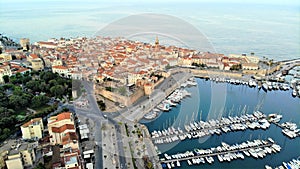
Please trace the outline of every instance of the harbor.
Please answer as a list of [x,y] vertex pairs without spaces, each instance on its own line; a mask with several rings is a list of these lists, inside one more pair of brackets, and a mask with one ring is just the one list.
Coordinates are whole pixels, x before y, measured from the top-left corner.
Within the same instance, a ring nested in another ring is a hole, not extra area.
[[[298,99],[294,98],[283,90],[272,91],[267,93],[257,87],[249,87],[249,83],[244,84],[246,85],[227,84],[227,91],[236,90],[244,96],[250,98],[243,102],[236,97],[229,101],[237,105],[244,105],[242,106],[233,106],[235,110],[230,112],[232,105],[226,105],[225,113],[218,114],[218,113],[210,111],[210,104],[206,100],[210,100],[211,84],[222,85],[225,83],[214,82],[203,79],[195,78],[199,86],[181,87],[191,94],[191,96],[184,98],[173,106],[169,106],[172,108],[167,112],[163,112],[159,110],[159,115],[147,125],[147,121],[143,122],[149,129],[153,143],[157,145],[157,150],[163,154],[165,153],[170,154],[175,154],[181,151],[184,152],[192,150],[199,144],[197,139],[204,138],[210,140],[211,143],[205,143],[207,148],[212,148],[209,145],[220,140],[228,140],[232,145],[236,144],[238,140],[249,140],[249,137],[258,137],[273,136],[268,133],[277,133],[274,137],[280,138],[279,141],[275,139],[280,146],[282,146],[282,139],[286,140],[283,145],[286,147],[291,147],[296,144],[287,144],[287,142],[294,142],[295,139],[298,140],[298,136],[292,139],[281,131],[285,129],[276,124],[293,123],[290,121],[298,122],[300,118],[293,118],[295,113],[299,112],[299,107],[291,106],[291,104],[298,105],[299,101]],[[254,116],[251,111],[255,112],[259,108],[263,112],[267,112],[261,118],[252,119],[249,117],[250,121],[242,121],[243,125],[239,126],[241,129],[232,130],[231,125],[235,123],[231,123],[230,125],[225,125],[218,128],[218,125],[213,128],[206,127],[207,129],[211,129],[215,132],[206,131],[207,136],[193,138],[193,134],[198,135],[197,133],[201,131],[194,123],[195,122],[199,125],[200,121],[207,123],[211,125],[212,121],[216,122],[223,119],[223,123],[229,116],[233,119],[246,118],[247,116]],[[290,100],[286,106],[290,108],[284,110],[277,108],[280,104],[280,100],[276,103],[272,103],[273,106],[267,106],[272,104],[268,102],[266,96],[273,97],[277,97],[283,95],[282,99]],[[239,160],[230,165],[226,163],[216,163],[213,165],[210,164],[210,168],[222,168],[228,166],[237,165]],[[253,127],[258,124],[263,126],[269,126],[266,124],[262,125],[265,120],[271,125],[268,127],[263,128]],[[190,167],[186,161],[185,163],[180,162],[181,167],[195,168],[192,164]],[[198,102],[200,101],[199,107],[193,107],[187,106],[194,102]],[[237,140],[234,139],[228,135],[233,135],[239,137],[238,135],[243,135]],[[205,97],[205,100],[197,99],[198,95],[195,99],[195,94],[199,93],[201,98]],[[181,141],[179,136],[181,132],[186,137]],[[179,137],[175,141],[171,141],[170,136]],[[258,163],[263,167],[263,161],[260,157]],[[177,168],[177,161],[175,161],[173,165]],[[279,123],[278,118],[285,122],[283,123]],[[152,135],[155,130],[157,132],[156,136]],[[244,130],[242,129],[244,125],[248,126]],[[162,143],[155,141],[163,139]],[[251,159],[245,158],[246,163]],[[167,147],[174,147],[174,143],[176,148],[172,149]],[[158,133],[158,131],[162,132],[160,137]],[[260,102],[266,102],[264,106]],[[246,138],[247,133],[252,133],[249,135]],[[213,115],[209,119],[208,115]],[[254,122],[253,126],[249,124],[253,124],[249,122]],[[208,161],[203,165],[208,165]],[[195,129],[194,130],[191,124],[193,124]],[[192,135],[191,136],[190,140],[188,134]],[[247,107],[244,111],[245,104]],[[269,156],[265,157],[270,160]],[[259,97],[256,99],[252,99],[255,97]],[[252,126],[252,130],[248,125]],[[172,163],[168,164],[172,167]],[[164,130],[165,135],[162,134]],[[198,92],[195,90],[201,90]],[[228,97],[231,98],[230,94]],[[260,123],[258,122],[264,120]]]

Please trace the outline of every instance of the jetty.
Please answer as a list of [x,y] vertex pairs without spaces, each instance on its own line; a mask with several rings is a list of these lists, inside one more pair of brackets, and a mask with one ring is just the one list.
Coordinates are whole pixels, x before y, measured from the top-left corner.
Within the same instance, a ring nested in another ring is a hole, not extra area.
[[299,130],[296,124],[296,123],[289,122],[285,122],[281,124],[276,122],[273,123],[282,129],[282,133],[292,139],[298,137],[300,137],[300,128]]
[[173,155],[164,154],[164,158],[161,158],[160,161],[163,168],[171,168],[175,167],[175,164],[180,166],[180,162],[185,161],[190,165],[205,163],[211,163],[215,162],[213,157],[217,157],[220,162],[225,162],[225,161],[229,162],[232,160],[240,159],[244,159],[245,157],[262,158],[269,154],[280,152],[281,147],[277,144],[270,138],[266,140],[259,140],[259,139],[251,141],[247,141],[239,144],[230,145],[226,143],[222,142],[219,146],[207,149],[194,149],[193,151],[189,151],[182,153],[173,154]]

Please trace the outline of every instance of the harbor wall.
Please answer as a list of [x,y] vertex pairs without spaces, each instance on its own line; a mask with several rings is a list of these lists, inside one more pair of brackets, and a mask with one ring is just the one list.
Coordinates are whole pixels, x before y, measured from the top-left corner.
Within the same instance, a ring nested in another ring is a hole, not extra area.
[[215,70],[204,70],[190,69],[190,72],[193,73],[194,76],[199,77],[205,77],[203,78],[208,77],[208,78],[211,77],[221,77],[236,78],[240,78],[242,77],[242,73],[234,72],[217,71]]
[[127,97],[128,96],[123,96],[117,93],[111,92],[104,89],[97,89],[96,92],[96,94],[98,94],[114,102],[117,102],[122,104],[126,106],[130,106],[131,105],[135,102],[141,97],[144,96],[144,90],[140,89],[138,89],[131,95]]

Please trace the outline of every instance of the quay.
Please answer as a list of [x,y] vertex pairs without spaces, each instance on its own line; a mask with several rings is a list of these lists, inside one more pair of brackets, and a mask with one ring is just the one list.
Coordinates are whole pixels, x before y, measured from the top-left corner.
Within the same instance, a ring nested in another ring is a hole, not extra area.
[[[164,154],[165,158],[161,158],[160,161],[163,167],[166,165],[171,164],[175,162],[180,164],[181,161],[186,161],[190,165],[197,163],[195,164],[201,164],[196,162],[199,159],[204,158],[209,163],[211,163],[215,160],[211,157],[216,157],[216,155],[220,162],[226,161],[230,161],[234,159],[240,158],[243,159],[245,158],[242,152],[247,156],[249,157],[251,156],[255,158],[263,158],[268,154],[280,152],[281,148],[281,147],[274,142],[270,137],[268,140],[257,140],[244,142],[238,145],[231,145],[231,146],[225,143],[222,143],[222,145],[215,148],[212,148],[204,150],[200,150],[188,151],[184,153],[178,153],[170,156],[166,154]],[[194,161],[192,162],[188,161],[190,160]],[[203,159],[202,162],[203,164]]]

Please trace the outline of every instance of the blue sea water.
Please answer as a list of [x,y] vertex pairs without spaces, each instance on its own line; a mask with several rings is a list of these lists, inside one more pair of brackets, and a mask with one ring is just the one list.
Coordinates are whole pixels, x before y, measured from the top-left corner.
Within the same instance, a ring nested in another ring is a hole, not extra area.
[[247,53],[254,52],[261,57],[265,56],[277,60],[295,58],[300,58],[300,19],[300,3],[286,4],[266,4],[244,3],[196,2],[181,2],[177,1],[173,2],[159,2],[153,3],[132,1],[128,2],[114,1],[110,2],[96,1],[32,1],[0,1],[0,32],[5,34],[17,40],[23,37],[28,37],[33,42],[52,38],[86,36],[92,36],[103,27],[119,19],[133,14],[148,13],[168,14],[184,20],[192,24],[206,36],[218,52],[226,54],[235,53]]
[[[254,110],[260,110],[266,114],[275,113],[279,113],[283,115],[281,122],[291,121],[296,123],[300,127],[300,99],[291,97],[291,91],[271,91],[265,92],[256,88],[252,88],[242,85],[234,85],[222,83],[217,83],[200,79],[196,79],[199,86],[186,89],[193,95],[185,99],[178,105],[169,112],[163,113],[156,119],[152,121],[141,120],[141,122],[147,126],[150,132],[171,126],[184,128],[182,124],[198,119],[207,120],[215,117],[241,115],[242,110],[252,114]],[[220,145],[222,141],[231,144],[240,143],[248,140],[273,138],[282,148],[280,153],[269,155],[262,159],[255,159],[251,157],[245,157],[245,160],[235,160],[229,163],[227,162],[220,163],[216,157],[215,161],[212,165],[207,164],[203,165],[188,166],[186,162],[182,162],[182,168],[238,168],[243,168],[256,169],[263,168],[266,164],[273,167],[281,165],[284,162],[300,156],[300,138],[290,139],[283,135],[280,128],[272,124],[268,130],[250,130],[226,133],[219,136],[216,135],[204,138],[191,140],[186,140],[179,143],[157,145],[159,149],[162,153],[173,154],[194,150],[196,148],[204,149]],[[224,105],[224,110],[212,110],[216,107],[223,107],[219,105]],[[220,96],[226,99],[215,100],[214,95]],[[221,91],[225,93],[217,93]]]

